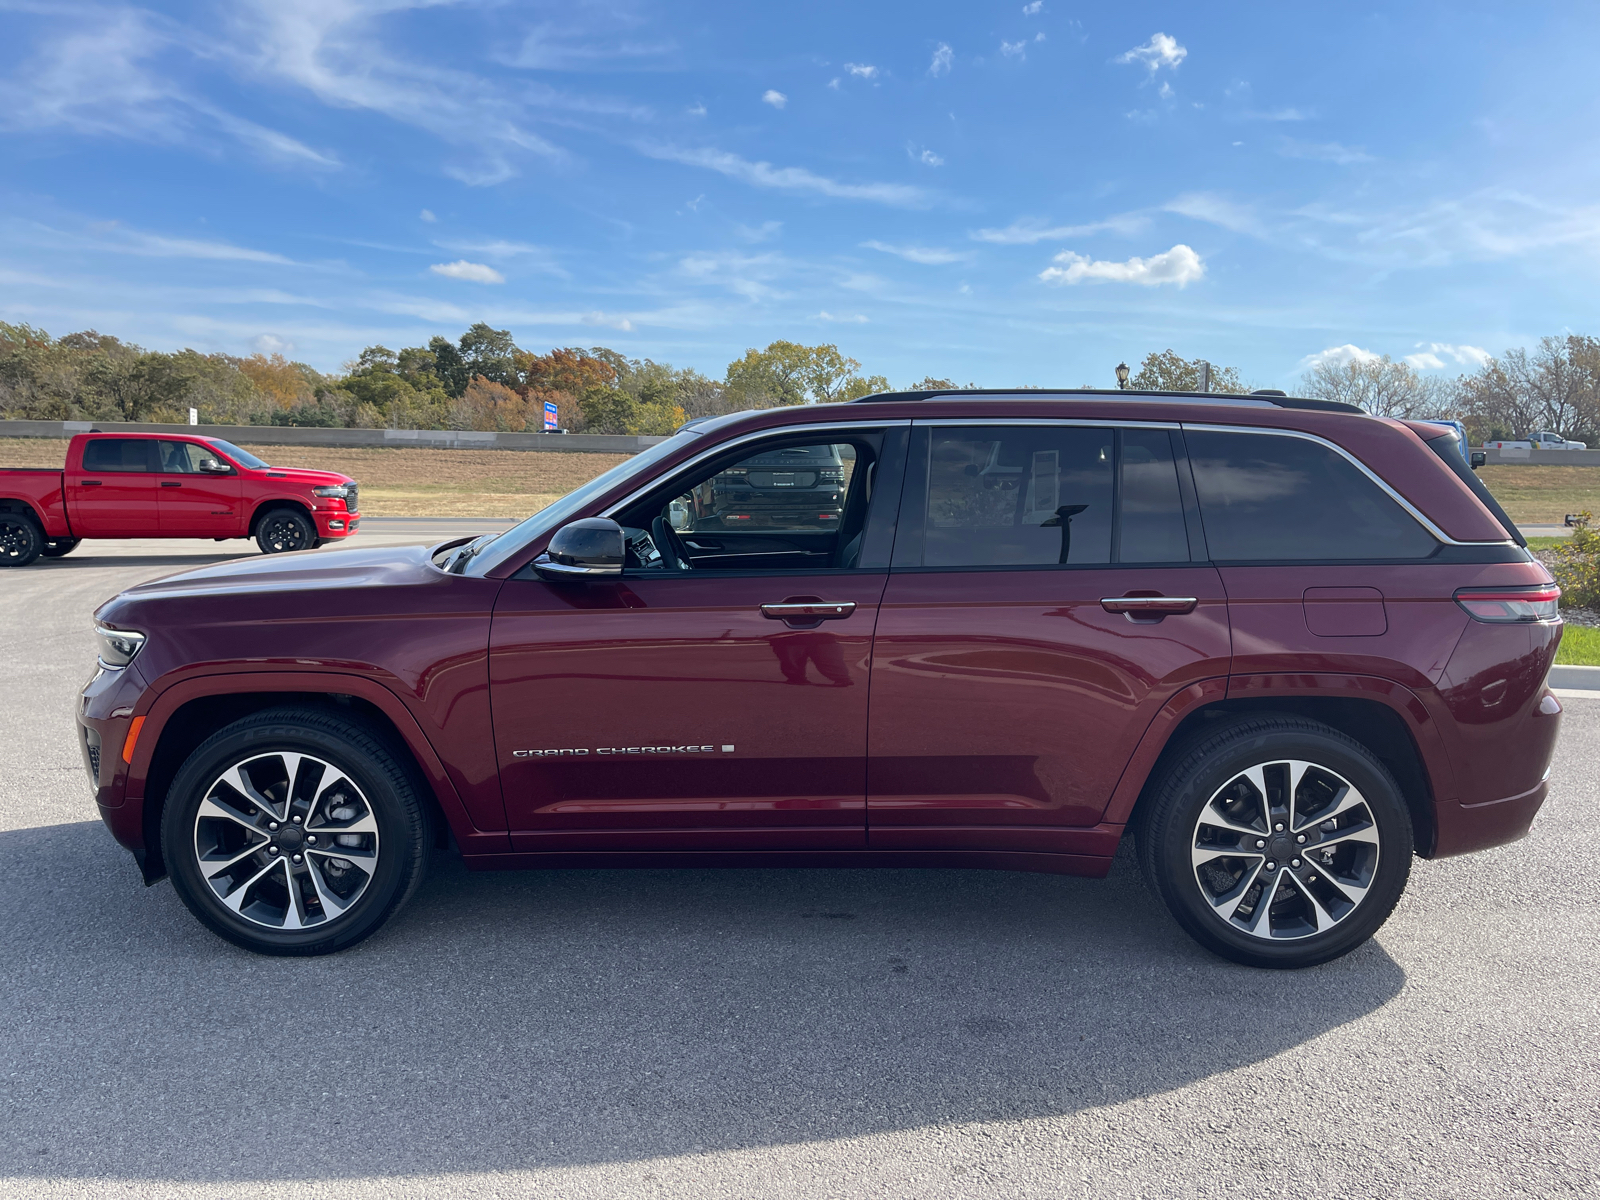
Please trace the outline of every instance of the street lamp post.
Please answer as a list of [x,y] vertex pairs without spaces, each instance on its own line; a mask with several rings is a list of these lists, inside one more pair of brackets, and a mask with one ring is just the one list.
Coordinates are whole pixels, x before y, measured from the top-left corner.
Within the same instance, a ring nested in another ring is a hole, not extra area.
[[1120,362],[1115,369],[1115,374],[1117,381],[1118,389],[1127,389],[1130,370],[1125,362]]

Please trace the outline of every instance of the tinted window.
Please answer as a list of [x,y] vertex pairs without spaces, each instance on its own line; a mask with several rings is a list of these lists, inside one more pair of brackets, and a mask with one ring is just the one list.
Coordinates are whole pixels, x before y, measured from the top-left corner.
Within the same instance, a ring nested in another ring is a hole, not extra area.
[[956,566],[1089,564],[1110,562],[1115,436],[1111,429],[1060,427],[994,427],[931,430],[923,566]]
[[252,470],[265,468],[269,465],[254,455],[231,443],[221,439],[208,439],[210,444],[241,466]]
[[151,444],[149,440],[109,438],[92,440],[85,446],[83,470],[88,473],[116,473],[145,472],[149,470],[148,449]]
[[1219,561],[1240,561],[1404,559],[1427,557],[1438,547],[1436,541],[1413,517],[1342,455],[1318,443],[1290,436],[1188,431],[1186,437],[1211,558]]
[[1189,559],[1188,542],[1170,433],[1164,430],[1127,429],[1122,432],[1119,559],[1121,563],[1183,562]]

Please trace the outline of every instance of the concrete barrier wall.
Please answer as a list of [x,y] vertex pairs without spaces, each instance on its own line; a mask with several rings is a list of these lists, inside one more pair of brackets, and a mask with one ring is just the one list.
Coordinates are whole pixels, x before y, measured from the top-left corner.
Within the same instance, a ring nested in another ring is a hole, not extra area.
[[236,443],[281,446],[381,447],[418,447],[633,454],[666,439],[656,436],[479,432],[459,431],[322,428],[268,426],[190,425],[120,422],[0,420],[0,437],[65,438],[94,429],[106,432],[178,433],[218,438]]
[[1559,465],[1600,466],[1600,449],[1576,450],[1540,450],[1536,449],[1508,450],[1491,449],[1486,451],[1488,464],[1527,465]]

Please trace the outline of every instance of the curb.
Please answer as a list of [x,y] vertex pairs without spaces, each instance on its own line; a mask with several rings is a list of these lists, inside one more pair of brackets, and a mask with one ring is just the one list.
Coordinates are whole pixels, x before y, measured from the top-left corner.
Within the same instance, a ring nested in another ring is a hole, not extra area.
[[1551,666],[1546,682],[1551,688],[1566,691],[1589,691],[1600,693],[1600,666],[1558,665]]

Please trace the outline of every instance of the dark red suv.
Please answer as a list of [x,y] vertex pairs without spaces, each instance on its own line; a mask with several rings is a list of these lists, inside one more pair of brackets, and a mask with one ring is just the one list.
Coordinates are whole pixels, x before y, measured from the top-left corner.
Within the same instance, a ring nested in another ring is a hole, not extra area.
[[[166,875],[202,922],[239,945],[283,955],[336,951],[372,933],[411,895],[433,850],[453,844],[472,868],[729,864],[990,867],[1103,875],[1129,829],[1150,883],[1187,931],[1215,952],[1258,966],[1303,966],[1343,954],[1372,935],[1399,900],[1413,855],[1450,856],[1520,838],[1543,802],[1561,708],[1544,681],[1561,634],[1556,589],[1440,426],[1372,418],[1344,405],[1261,395],[909,392],[838,406],[773,409],[695,423],[504,533],[435,547],[381,548],[213,566],[131,589],[100,608],[101,665],[81,695],[80,735],[102,817],[153,883]],[[790,449],[849,465],[837,524],[681,529],[697,488],[742,462]]]

